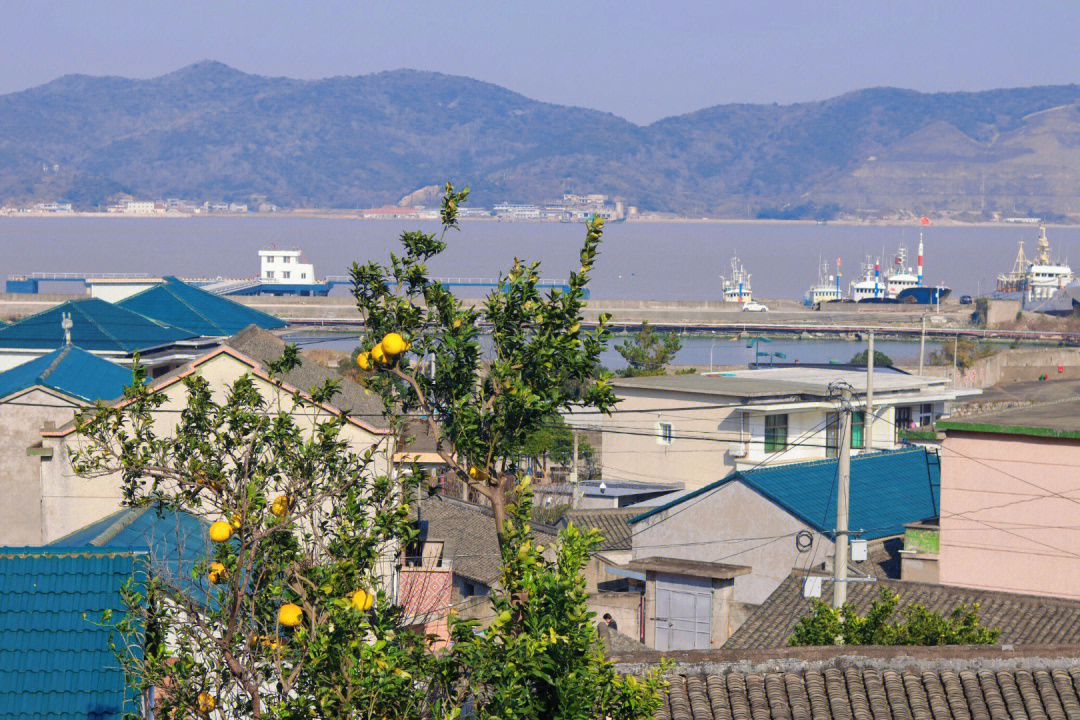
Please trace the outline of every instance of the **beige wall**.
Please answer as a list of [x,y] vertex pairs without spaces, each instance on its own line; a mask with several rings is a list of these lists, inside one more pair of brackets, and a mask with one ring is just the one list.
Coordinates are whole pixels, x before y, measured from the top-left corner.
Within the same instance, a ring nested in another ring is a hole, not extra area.
[[40,493],[39,456],[27,456],[27,448],[41,442],[40,431],[48,421],[59,427],[71,420],[78,405],[71,398],[37,387],[4,399],[0,404],[0,495],[4,500],[0,504],[0,546],[39,545],[42,541],[42,507]]
[[[48,543],[120,509],[121,505],[121,483],[118,475],[90,478],[76,476],[68,458],[70,451],[84,446],[86,441],[73,433],[61,438],[45,438],[44,443],[54,448],[53,459],[40,462],[42,541]],[[208,381],[216,402],[224,402],[226,389],[251,368],[228,354],[221,354],[199,366],[198,373]],[[267,381],[256,377],[256,384],[263,397],[272,401],[273,412],[279,409],[292,413],[300,428],[310,430],[317,422],[330,418],[326,411],[307,405],[295,407],[291,395],[280,390]],[[160,434],[171,432],[180,418],[177,412],[188,404],[184,383],[176,383],[163,390],[166,400],[155,415],[155,429]],[[351,424],[344,427],[342,435],[354,452],[361,453],[377,441],[378,436]],[[373,467],[373,472],[386,473],[387,463],[384,458]]]
[[822,560],[833,552],[833,542],[814,533],[812,550],[801,554],[796,549],[794,534],[809,527],[742,483],[734,481],[634,525],[633,558],[640,559],[654,556],[751,566],[752,573],[737,578],[733,598],[736,603],[755,605],[762,603],[790,573],[794,566],[806,567],[811,556]]
[[600,622],[604,613],[610,613],[617,624],[619,632],[639,641],[642,635],[640,619],[641,615],[640,608],[643,592],[636,592],[610,592],[590,593],[587,601],[588,609],[596,614],[595,621]]
[[[621,399],[617,413],[601,421],[606,429],[602,444],[602,473],[606,480],[683,483],[686,489],[696,489],[721,479],[736,469],[748,469],[767,462],[792,462],[826,458],[826,415],[836,409],[828,403],[803,403],[791,409],[734,410],[737,399],[713,395],[668,392],[636,388],[617,388]],[[880,397],[875,410],[876,420],[873,425],[874,449],[895,449],[895,404],[910,404],[910,399]],[[765,418],[766,414],[788,414],[788,449],[781,453],[765,453]],[[659,441],[659,422],[671,423],[673,439],[669,445]],[[934,403],[937,414],[943,412],[943,402]]]
[[[634,481],[683,483],[687,489],[698,488],[723,477],[735,466],[727,452],[727,441],[719,442],[717,437],[737,442],[740,436],[738,426],[732,426],[731,409],[715,407],[726,402],[735,403],[734,399],[702,394],[670,393],[638,389],[618,388],[618,394],[622,401],[617,405],[618,412],[602,422],[610,431],[603,435],[602,462],[604,479]],[[661,420],[672,423],[675,438],[669,446],[658,442],[655,424]],[[685,439],[694,435],[702,435],[710,439]]]
[[1080,460],[1080,441],[997,434],[949,432],[943,444],[942,460],[939,574],[941,583],[1008,591],[1080,598],[1080,558],[1075,554],[1080,546]]

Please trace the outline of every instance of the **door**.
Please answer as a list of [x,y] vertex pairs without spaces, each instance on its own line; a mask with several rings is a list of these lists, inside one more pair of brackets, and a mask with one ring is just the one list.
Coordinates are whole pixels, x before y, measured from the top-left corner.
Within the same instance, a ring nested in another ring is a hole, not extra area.
[[672,650],[710,649],[712,593],[711,579],[656,573],[656,609],[655,616],[656,630],[655,635],[656,649],[661,651]]

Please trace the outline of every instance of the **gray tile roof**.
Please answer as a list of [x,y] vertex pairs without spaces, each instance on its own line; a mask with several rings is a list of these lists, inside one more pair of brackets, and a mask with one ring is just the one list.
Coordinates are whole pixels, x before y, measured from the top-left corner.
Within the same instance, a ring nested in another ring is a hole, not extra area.
[[632,550],[632,532],[627,520],[640,514],[641,510],[634,507],[629,508],[580,510],[571,510],[566,512],[558,526],[564,527],[571,522],[579,528],[590,529],[594,528],[601,532],[603,539],[598,548],[599,551],[626,550]]
[[[442,541],[444,557],[451,560],[453,573],[470,581],[493,587],[500,579],[502,568],[501,556],[492,513],[490,508],[434,495],[426,498],[419,503],[422,539]],[[533,521],[532,526],[536,542],[548,546],[556,539],[556,529]]]
[[[1020,645],[1080,643],[1080,601],[951,586],[886,579],[873,582],[853,582],[849,584],[848,599],[864,614],[879,595],[879,588],[886,587],[900,596],[898,610],[917,602],[938,613],[949,613],[961,604],[979,604],[978,616],[984,626],[998,628],[1001,632],[999,639],[1000,643]],[[797,619],[811,611],[811,601],[802,596],[803,573],[794,573],[785,580],[726,642],[724,648],[777,648],[785,646]],[[831,593],[831,582],[825,580],[823,594]]]
[[659,720],[1076,720],[1080,715],[1080,665],[1067,668],[1044,665],[1035,660],[1020,661],[1020,667],[992,670],[979,667],[979,662],[942,662],[935,668],[877,668],[842,662],[831,668],[752,672],[733,670],[720,674],[677,676],[671,679],[665,702],[655,717]]
[[[283,378],[285,383],[303,392],[321,385],[328,379],[338,380],[340,391],[332,401],[335,407],[348,411],[351,416],[362,422],[380,429],[386,429],[388,424],[383,414],[383,403],[378,395],[371,393],[357,382],[345,378],[335,371],[312,360],[306,358],[301,365]],[[259,363],[264,367],[281,356],[286,344],[282,339],[267,331],[252,325],[227,340],[225,344]]]

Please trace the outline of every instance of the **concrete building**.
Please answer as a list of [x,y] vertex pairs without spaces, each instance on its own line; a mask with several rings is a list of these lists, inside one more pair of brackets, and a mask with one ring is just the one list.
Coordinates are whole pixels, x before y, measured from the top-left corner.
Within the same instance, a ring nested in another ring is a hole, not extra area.
[[68,345],[34,360],[0,373],[0,492],[5,500],[0,505],[0,545],[10,546],[39,543],[42,514],[38,467],[40,460],[41,431],[70,423],[78,409],[92,405],[99,400],[112,400],[122,395],[125,386],[131,382],[131,371],[78,348]]
[[[166,400],[154,415],[155,424],[160,423],[163,433],[175,424],[175,412],[187,405],[187,389],[183,381],[187,376],[198,375],[208,382],[216,399],[222,402],[225,391],[242,375],[251,375],[257,389],[270,403],[270,412],[294,412],[299,406],[304,412],[296,412],[295,417],[302,428],[311,428],[318,421],[341,413],[341,408],[349,408],[351,415],[341,434],[353,452],[362,453],[379,442],[392,453],[392,439],[382,415],[382,402],[358,384],[341,378],[335,372],[309,361],[287,374],[280,389],[269,380],[267,364],[281,355],[285,343],[268,332],[252,327],[232,338],[223,346],[153,383],[153,389],[164,394]],[[71,423],[60,428],[41,432],[41,443],[34,450],[41,519],[38,536],[25,538],[22,544],[45,544],[119,510],[121,506],[121,482],[117,475],[88,479],[76,475],[70,464],[69,453],[82,442]],[[335,400],[338,405],[318,405],[311,401],[305,389],[321,385],[327,379],[339,379],[341,392]],[[377,459],[371,471],[381,473],[387,470],[386,461]]]
[[[837,383],[846,383],[854,391],[857,404],[864,404],[867,379],[866,370],[790,367],[770,369],[746,370],[720,374],[663,376],[616,379],[611,383],[620,401],[611,416],[581,413],[568,417],[568,424],[602,431],[602,475],[607,483],[616,480],[683,483],[688,490],[698,488],[732,472],[752,468],[766,462],[773,464],[835,457],[838,449]],[[874,372],[874,413],[872,445],[865,433],[865,412],[856,412],[851,445],[855,455],[867,449],[895,449],[903,442],[898,428],[929,425],[946,414],[952,401],[981,391],[953,389],[946,378],[918,377],[883,368]]]
[[[836,523],[837,459],[762,467],[735,472],[698,490],[680,494],[676,499],[648,509],[629,521],[632,532],[632,553],[634,560],[660,555],[693,561],[735,563],[750,567],[750,571],[736,582],[730,614],[732,628],[737,626],[798,566],[809,568],[834,556],[833,529]],[[904,524],[937,516],[939,472],[936,457],[921,448],[859,454],[851,460],[850,524],[854,540],[866,542],[904,533]],[[862,562],[866,562],[865,547],[853,541],[852,566],[856,574]]]
[[943,431],[941,509],[938,561],[939,581],[944,584],[1080,599],[1080,558],[1075,550],[1080,546],[1080,399],[1074,399],[965,417],[938,423],[938,431]]
[[295,248],[288,249],[270,248],[264,248],[258,252],[260,260],[260,280],[265,284],[315,284],[313,264],[300,263],[301,251]]

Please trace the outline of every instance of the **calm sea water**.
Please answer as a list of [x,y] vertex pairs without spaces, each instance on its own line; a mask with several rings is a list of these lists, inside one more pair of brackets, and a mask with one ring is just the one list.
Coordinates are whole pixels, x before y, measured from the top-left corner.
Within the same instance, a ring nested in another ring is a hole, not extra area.
[[[399,246],[397,239],[403,229],[436,230],[436,223],[278,217],[132,218],[28,218],[0,217],[0,276],[38,271],[67,272],[135,272],[189,276],[251,277],[258,273],[256,250],[271,244],[301,247],[319,276],[345,274],[351,261],[383,260]],[[721,276],[729,273],[729,260],[736,251],[750,273],[754,294],[763,298],[800,298],[817,277],[817,260],[842,258],[844,290],[867,253],[892,259],[901,241],[907,244],[912,266],[920,229],[911,227],[669,222],[609,224],[592,287],[593,297],[615,299],[718,300]],[[578,266],[577,253],[585,232],[581,225],[553,223],[510,223],[465,221],[460,232],[451,233],[449,250],[432,264],[435,274],[448,277],[493,277],[516,257],[542,261],[544,277],[562,278]],[[1019,239],[1032,254],[1038,230],[1032,226],[926,227],[926,282],[949,284],[956,295],[988,290],[999,272],[1011,270]],[[1080,227],[1050,228],[1047,232],[1056,256],[1080,258]]]
[[[848,341],[836,339],[797,340],[793,339],[773,339],[769,342],[758,342],[757,352],[783,353],[787,358],[773,358],[776,363],[815,363],[846,362],[867,347],[866,341]],[[755,349],[746,347],[746,341],[730,335],[711,336],[683,336],[681,349],[673,364],[702,366],[745,365],[754,360]],[[305,348],[322,348],[351,352],[358,343],[352,334],[297,333],[286,338],[298,342]],[[918,366],[919,345],[917,341],[877,340],[875,350],[886,354],[898,365]],[[624,337],[615,337],[601,357],[602,364],[611,369],[622,369],[626,364],[613,347],[626,341]],[[928,340],[925,350],[926,357],[939,348],[940,344]],[[770,357],[761,357],[760,362],[769,363]]]

